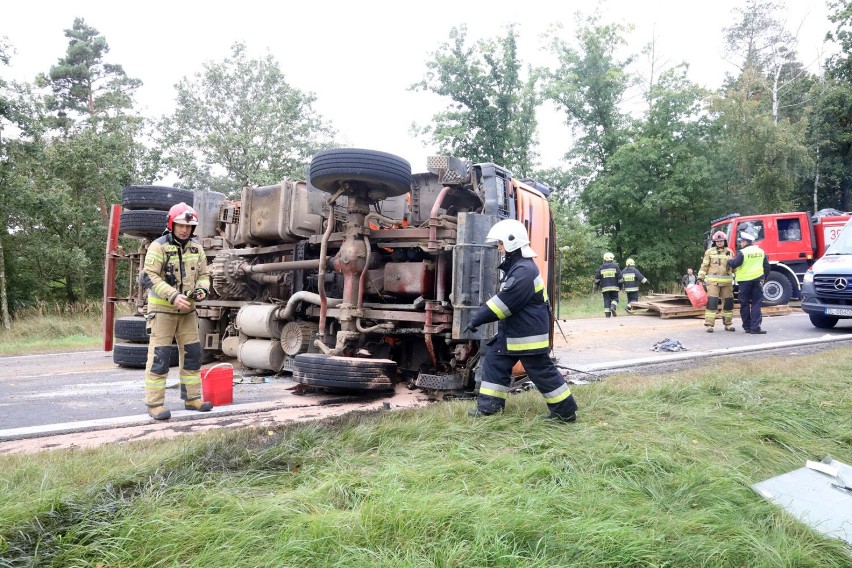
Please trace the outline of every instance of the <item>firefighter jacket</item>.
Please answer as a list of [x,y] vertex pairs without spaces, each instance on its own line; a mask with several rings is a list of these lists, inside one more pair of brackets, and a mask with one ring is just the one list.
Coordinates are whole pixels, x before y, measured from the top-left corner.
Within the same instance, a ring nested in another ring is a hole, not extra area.
[[735,257],[730,261],[729,266],[735,270],[737,282],[742,282],[758,280],[767,276],[771,270],[771,266],[765,253],[758,245],[750,245],[737,252]]
[[726,246],[720,248],[713,245],[705,251],[702,264],[698,273],[698,279],[704,279],[707,283],[726,284],[732,284],[733,278],[733,270],[729,266],[729,262],[734,256],[733,251]]
[[606,292],[619,291],[623,285],[622,273],[617,263],[610,261],[605,261],[599,268],[594,279],[594,285],[602,292]]
[[642,275],[640,271],[633,266],[627,266],[622,271],[623,286],[625,292],[639,292],[639,284],[644,284],[649,281]]
[[534,261],[528,258],[524,258],[519,250],[510,253],[499,267],[503,272],[498,293],[492,297],[475,312],[470,323],[477,327],[486,323],[498,321],[498,333],[493,347],[506,353],[516,355],[525,355],[547,353],[550,349],[550,334],[551,328],[550,309],[545,284]]
[[192,305],[190,311],[194,311],[195,306],[191,296],[196,287],[209,290],[210,280],[205,252],[199,244],[191,239],[183,246],[169,234],[157,239],[151,243],[147,251],[140,280],[142,285],[148,288],[148,313],[182,313],[172,304],[180,293],[187,295]]

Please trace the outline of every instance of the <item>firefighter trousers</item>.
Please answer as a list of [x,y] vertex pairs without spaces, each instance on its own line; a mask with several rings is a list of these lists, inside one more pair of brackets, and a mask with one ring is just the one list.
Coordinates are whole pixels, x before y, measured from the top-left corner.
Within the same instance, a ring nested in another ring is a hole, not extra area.
[[732,323],[734,302],[733,289],[732,283],[721,283],[707,281],[706,284],[708,299],[705,311],[705,327],[714,328],[718,308],[722,307],[722,315],[723,323],[726,328],[730,327]]
[[200,377],[201,347],[199,340],[197,317],[194,311],[180,314],[156,313],[148,314],[149,345],[145,376],[145,387],[146,391],[145,402],[149,408],[164,406],[166,381],[169,371],[171,346],[174,339],[178,344],[180,368],[179,372],[181,399],[188,401],[201,399],[201,381]]
[[478,410],[484,414],[494,414],[503,410],[509,394],[512,368],[519,360],[523,365],[528,377],[534,384],[545,400],[551,413],[568,419],[577,411],[577,405],[565,380],[547,353],[524,355],[509,355],[490,348],[486,353],[483,363],[483,377],[477,400]]

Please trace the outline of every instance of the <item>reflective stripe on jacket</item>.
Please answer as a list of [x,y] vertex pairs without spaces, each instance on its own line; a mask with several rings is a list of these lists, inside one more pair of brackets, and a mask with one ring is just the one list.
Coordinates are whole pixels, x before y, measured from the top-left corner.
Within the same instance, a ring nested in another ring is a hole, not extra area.
[[624,291],[629,292],[639,292],[639,283],[647,283],[647,279],[642,275],[640,271],[633,266],[627,266],[622,271],[622,276]]
[[550,346],[550,332],[551,328],[550,311],[545,283],[532,259],[524,258],[518,250],[506,257],[500,268],[503,272],[499,292],[482,305],[471,318],[471,323],[476,326],[498,320],[498,342],[496,348],[504,347],[507,352],[518,355],[549,352]]
[[595,276],[595,285],[600,287],[600,292],[619,291],[622,285],[622,273],[617,263],[610,261],[605,261],[599,268]]
[[[208,271],[206,255],[200,244],[191,240],[182,246],[168,234],[152,242],[147,251],[140,280],[142,285],[148,288],[148,312],[182,313],[172,303],[180,293],[189,295],[197,288],[210,289],[210,279]],[[190,298],[192,305],[190,311],[194,310],[194,301]]]
[[730,261],[730,266],[735,269],[736,278],[738,282],[743,282],[757,280],[766,276],[770,270],[770,266],[765,253],[758,245],[750,245],[738,251],[735,257]]
[[733,258],[734,254],[730,248],[726,247],[719,248],[714,245],[705,251],[702,264],[698,274],[699,279],[703,278],[707,282],[711,282],[721,284],[731,284],[733,279],[733,272],[729,265],[729,261]]

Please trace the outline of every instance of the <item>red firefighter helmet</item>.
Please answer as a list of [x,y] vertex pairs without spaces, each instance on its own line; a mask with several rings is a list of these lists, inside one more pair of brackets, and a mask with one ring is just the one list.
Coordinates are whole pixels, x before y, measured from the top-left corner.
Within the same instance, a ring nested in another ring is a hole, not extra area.
[[719,230],[712,235],[712,241],[723,240],[727,242],[727,236],[723,231]]
[[193,226],[198,226],[198,218],[197,214],[193,208],[185,203],[181,202],[171,207],[168,213],[167,222],[167,226],[170,232],[174,230],[174,223]]

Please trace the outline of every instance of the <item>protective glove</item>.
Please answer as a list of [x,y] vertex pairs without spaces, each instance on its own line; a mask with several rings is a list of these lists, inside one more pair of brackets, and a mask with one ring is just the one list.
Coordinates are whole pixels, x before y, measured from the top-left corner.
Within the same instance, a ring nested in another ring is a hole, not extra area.
[[468,323],[468,325],[462,330],[466,333],[476,333],[478,330],[478,326],[476,326],[472,323]]
[[199,287],[194,290],[192,294],[192,298],[197,302],[205,300],[208,297],[209,293],[207,289]]

